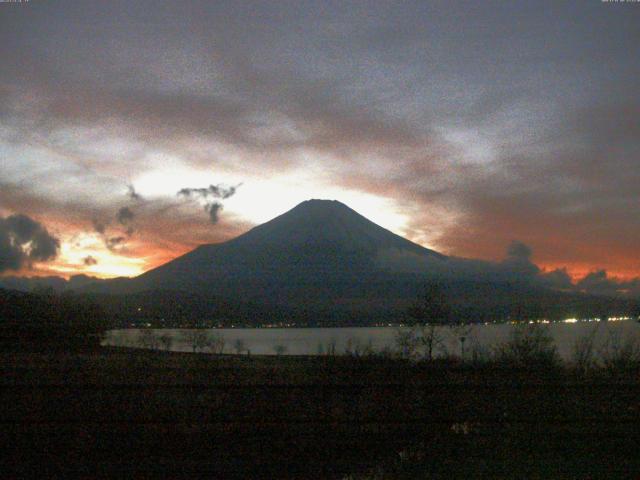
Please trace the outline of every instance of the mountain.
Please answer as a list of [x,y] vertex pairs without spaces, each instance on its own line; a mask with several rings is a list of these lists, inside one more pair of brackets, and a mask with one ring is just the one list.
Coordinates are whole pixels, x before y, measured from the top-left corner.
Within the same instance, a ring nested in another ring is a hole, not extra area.
[[185,285],[207,288],[210,281],[251,278],[267,276],[271,279],[280,277],[307,280],[327,277],[334,278],[353,277],[383,269],[378,260],[391,251],[441,263],[447,260],[445,256],[411,242],[375,224],[340,202],[323,200],[309,200],[266,223],[258,226],[234,239],[220,244],[203,245],[189,253],[140,276],[137,280],[150,286],[165,286],[180,287]]
[[94,285],[104,281],[99,278],[81,274],[71,276],[68,280],[57,276],[33,277],[24,277],[8,276],[0,277],[0,288],[25,292],[40,291],[47,291],[49,290],[57,292],[80,290],[89,285]]
[[[419,265],[421,271],[441,271],[447,268],[448,257],[409,241],[377,225],[338,201],[322,200],[307,200],[291,210],[227,242],[203,245],[184,255],[132,279],[120,279],[94,286],[93,290],[111,293],[128,293],[155,290],[188,291],[273,304],[331,310],[387,307],[398,300],[399,291],[405,292],[401,296],[407,297],[406,282],[414,283],[415,265]],[[411,289],[410,296],[415,299],[415,289]]]
[[563,318],[567,316],[590,316],[604,312],[629,310],[627,305],[617,306],[605,299],[549,289],[532,276],[508,263],[491,264],[487,262],[449,257],[411,242],[375,224],[340,202],[324,200],[308,200],[268,222],[224,243],[203,245],[184,255],[137,277],[97,282],[81,290],[94,294],[94,300],[126,321],[171,321],[172,325],[185,319],[226,324],[233,321],[250,324],[289,320],[299,323],[330,325],[361,325],[403,319],[409,307],[414,304],[428,282],[435,280],[444,287],[446,299],[455,318],[476,322],[514,318]]

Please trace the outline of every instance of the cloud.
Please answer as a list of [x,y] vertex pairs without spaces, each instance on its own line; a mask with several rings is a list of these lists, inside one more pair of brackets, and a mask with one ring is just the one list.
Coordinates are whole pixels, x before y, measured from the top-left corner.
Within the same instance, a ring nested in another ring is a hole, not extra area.
[[591,272],[586,275],[576,283],[576,288],[581,291],[594,294],[613,296],[636,296],[640,297],[640,277],[634,278],[630,280],[621,280],[617,278],[609,276],[606,270],[601,269],[596,271]]
[[549,271],[545,271],[532,262],[533,250],[523,242],[514,239],[506,248],[506,258],[498,262],[484,261],[450,256],[443,259],[437,257],[420,255],[413,252],[391,249],[378,252],[376,260],[378,266],[385,270],[418,274],[444,279],[469,281],[523,283],[559,290],[580,292],[598,295],[636,297],[640,297],[640,277],[624,280],[609,277],[605,270],[594,271],[574,283],[566,268],[560,268]]
[[83,264],[86,266],[93,266],[97,264],[99,262],[93,256],[89,255],[83,258]]
[[222,210],[223,206],[220,202],[213,202],[208,204],[204,208],[209,215],[210,220],[212,224],[217,224],[219,220],[219,212]]
[[502,261],[501,266],[508,274],[524,278],[537,275],[541,270],[531,261],[532,251],[530,247],[520,241],[514,240],[509,245],[507,249],[507,255],[506,259]]
[[524,261],[529,262],[532,254],[532,249],[521,241],[513,240],[507,249],[507,254],[508,260],[513,261]]
[[59,240],[50,234],[44,226],[26,215],[16,214],[5,218],[0,217],[0,273],[9,270],[18,270],[26,266],[30,267],[33,262],[43,262],[52,260],[57,256],[60,246]]
[[94,217],[92,220],[92,224],[94,231],[98,234],[106,248],[113,252],[116,247],[121,244],[125,241],[125,236],[113,236],[109,231],[109,223],[98,219]]
[[177,192],[177,196],[189,199],[196,198],[204,202],[204,210],[209,216],[211,224],[217,224],[219,220],[219,216],[220,212],[223,208],[223,204],[218,200],[224,200],[229,198],[235,194],[240,185],[233,186],[215,185],[209,185],[209,187],[203,188],[183,188]]
[[560,269],[556,269],[548,272],[541,272],[539,275],[541,282],[545,285],[551,288],[564,290],[573,288],[572,278],[564,267]]
[[229,198],[235,194],[237,189],[239,186],[210,185],[209,187],[203,188],[184,188],[178,191],[177,195],[189,198],[193,196],[205,199],[213,198],[224,199]]
[[104,235],[106,231],[107,225],[103,222],[93,217],[92,221],[93,229],[98,233],[102,235]]
[[119,224],[126,228],[125,232],[126,232],[127,236],[131,236],[134,232],[133,226],[131,224],[135,216],[132,210],[128,207],[121,207],[116,214],[116,219]]
[[131,200],[136,201],[141,201],[143,200],[142,196],[138,193],[136,191],[133,185],[131,184],[127,186],[127,195]]
[[121,247],[125,245],[126,240],[134,234],[135,230],[132,223],[135,218],[135,215],[131,208],[126,206],[118,209],[115,215],[115,220],[120,228],[113,229],[109,227],[111,222],[100,220],[94,217],[92,220],[92,225],[95,232],[98,233],[104,244],[110,251],[115,251],[117,247]]
[[640,297],[640,277],[627,280],[609,277],[605,269],[601,269],[589,273],[574,283],[566,268],[560,268],[549,271],[543,271],[531,261],[532,249],[521,241],[512,241],[507,250],[507,258],[499,264],[502,269],[506,267],[509,277],[513,280],[526,281],[553,289],[578,291],[595,295]]
[[580,289],[587,292],[595,292],[611,294],[616,292],[615,284],[612,280],[608,278],[607,272],[604,270],[599,270],[588,274],[578,282],[576,286]]
[[118,211],[116,215],[116,218],[119,223],[123,225],[127,225],[128,224],[133,220],[135,215],[129,207],[123,207],[118,210]]
[[[94,230],[100,237],[105,247],[114,252],[118,247],[122,247],[126,241],[127,237],[130,237],[133,233],[133,229],[126,224],[128,217],[126,213],[123,215],[125,223],[117,222],[126,227],[122,235],[113,232],[113,229],[109,228],[109,224],[96,219],[92,219],[92,223]],[[117,214],[121,214],[120,210]]]
[[116,236],[112,237],[105,237],[105,244],[109,250],[113,250],[117,247],[123,245],[126,240],[127,239],[123,236]]

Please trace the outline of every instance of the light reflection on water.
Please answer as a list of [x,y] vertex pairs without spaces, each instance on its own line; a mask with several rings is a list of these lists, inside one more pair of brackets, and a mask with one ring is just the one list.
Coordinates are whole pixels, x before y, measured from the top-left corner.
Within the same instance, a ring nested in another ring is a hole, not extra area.
[[[369,346],[378,352],[386,348],[395,349],[395,337],[398,327],[362,327],[360,328],[257,328],[211,329],[210,333],[221,335],[225,342],[224,353],[236,353],[235,346],[240,340],[251,354],[272,355],[276,353],[294,355],[314,355],[326,353],[333,345],[337,354],[343,354],[347,348],[364,348]],[[593,333],[596,352],[602,348],[613,338],[625,340],[633,338],[640,340],[640,323],[634,320],[618,320],[613,322],[587,322],[583,321],[551,323],[543,326],[549,330],[561,357],[567,360],[571,358],[575,342]],[[464,333],[454,327],[436,327],[443,338],[443,347],[438,353],[460,354],[460,336],[465,336],[465,352],[471,352],[475,349],[488,350],[509,338],[509,332],[517,326],[511,324],[481,324],[467,327]],[[109,330],[103,345],[131,347],[139,347],[139,329]],[[158,335],[166,333],[173,338],[171,350],[188,352],[192,350],[191,345],[182,338],[184,329],[157,329],[153,331]]]

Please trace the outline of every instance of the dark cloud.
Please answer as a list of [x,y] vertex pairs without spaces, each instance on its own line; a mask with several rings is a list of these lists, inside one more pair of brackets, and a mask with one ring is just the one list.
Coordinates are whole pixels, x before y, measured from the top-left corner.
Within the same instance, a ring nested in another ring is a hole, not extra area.
[[240,185],[233,186],[215,185],[210,185],[209,187],[203,188],[184,188],[177,192],[177,196],[188,199],[197,198],[204,202],[204,210],[208,213],[211,224],[217,224],[219,220],[219,213],[223,208],[223,204],[218,200],[224,200],[229,198],[235,194]]
[[[114,229],[109,227],[108,223],[93,219],[92,222],[94,230],[100,237],[103,243],[110,251],[114,251],[119,247],[124,246],[126,239],[132,235],[133,233],[133,228],[125,223],[120,222],[116,215],[119,224],[124,227],[124,231],[122,235],[113,232]],[[126,212],[123,215],[126,223],[128,217]],[[120,214],[121,210],[117,213]],[[116,229],[117,231],[121,229]]]
[[106,231],[107,226],[106,223],[102,222],[102,221],[95,218],[92,218],[92,223],[94,231],[102,235],[104,235]]
[[531,261],[532,251],[530,247],[519,241],[515,240],[510,243],[507,249],[507,257],[501,264],[502,267],[512,275],[524,278],[537,275],[539,273],[540,269]]
[[113,251],[115,247],[124,241],[124,237],[122,237],[122,241],[118,240],[118,241],[113,242],[108,230],[109,230],[109,223],[98,219],[94,217],[92,221],[93,230],[99,235],[103,243],[109,250]]
[[128,236],[132,236],[134,232],[134,229],[132,225],[132,222],[135,216],[132,210],[128,207],[121,207],[116,214],[116,220],[121,226],[125,227],[125,231]]
[[128,237],[131,237],[135,232],[133,224],[135,215],[131,208],[126,206],[118,209],[115,215],[115,220],[117,224],[116,228],[111,227],[112,222],[100,220],[94,217],[92,220],[92,225],[95,232],[98,233],[104,244],[109,250],[113,251],[124,246]]
[[123,207],[118,210],[118,211],[116,215],[116,219],[119,223],[123,225],[127,225],[133,220],[135,215],[129,207]]
[[184,188],[178,191],[177,195],[187,197],[185,198],[198,197],[207,200],[211,198],[227,199],[234,195],[239,185],[235,186],[211,185],[209,187],[203,188]]
[[[131,237],[135,231],[133,224],[136,215],[130,206],[125,206],[118,209],[115,215],[115,220],[124,230],[127,237]],[[125,242],[119,237],[109,237],[106,233],[106,225],[99,223],[100,229],[99,231],[96,227],[96,231],[102,235],[106,246],[111,250],[118,245],[121,245]],[[132,185],[128,185],[128,191],[127,195],[132,201],[140,202],[144,199],[137,193]],[[94,227],[96,225],[94,221]]]
[[615,294],[617,291],[617,286],[615,282],[608,278],[607,272],[604,270],[599,270],[588,274],[577,283],[576,287],[588,293]]
[[44,226],[26,215],[16,214],[5,218],[0,217],[0,273],[9,270],[18,270],[35,262],[42,262],[53,260],[58,254],[60,243],[58,239],[50,234]]
[[213,224],[217,224],[219,220],[219,214],[223,207],[222,203],[217,202],[213,202],[208,204],[204,207],[205,211],[209,214],[210,222]]
[[133,185],[132,186],[131,184],[127,186],[127,195],[131,200],[136,201],[141,201],[143,200],[142,196],[138,193],[136,191]]
[[630,280],[621,280],[617,278],[613,278],[609,276],[606,270],[600,270],[591,272],[586,275],[576,283],[576,288],[581,291],[594,294],[613,296],[635,296],[640,297],[640,277],[634,278]]
[[85,266],[93,266],[97,264],[98,262],[93,256],[89,255],[83,258],[83,262]]
[[494,262],[454,257],[439,258],[422,256],[412,252],[392,250],[378,252],[377,263],[383,269],[431,276],[436,278],[468,281],[522,283],[559,290],[580,292],[599,295],[635,297],[640,297],[640,277],[629,280],[622,280],[608,277],[607,272],[603,270],[591,272],[574,284],[565,267],[546,272],[532,262],[533,251],[528,245],[516,240],[508,244],[506,258],[499,262]]
[[126,237],[122,236],[115,236],[113,237],[106,237],[105,240],[105,244],[109,250],[114,250],[115,248],[124,244],[126,240]]
[[623,280],[609,277],[606,270],[600,270],[589,273],[574,283],[566,268],[555,269],[547,272],[542,270],[531,261],[532,249],[521,241],[512,241],[507,250],[507,258],[499,264],[502,269],[506,267],[510,280],[525,281],[555,289],[578,291],[596,295],[640,297],[640,276],[629,280]]
[[517,261],[530,261],[532,251],[530,247],[520,241],[515,240],[510,243],[507,249],[507,254],[508,260]]
[[540,272],[540,279],[543,284],[552,288],[561,290],[570,289],[574,288],[573,287],[572,279],[565,267],[560,269],[556,269],[548,272]]

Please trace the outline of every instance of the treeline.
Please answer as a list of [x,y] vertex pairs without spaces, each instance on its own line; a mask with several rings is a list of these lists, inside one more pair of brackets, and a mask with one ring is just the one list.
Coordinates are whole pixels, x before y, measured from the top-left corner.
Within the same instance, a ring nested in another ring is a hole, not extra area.
[[114,325],[112,320],[101,306],[86,297],[69,293],[56,293],[50,289],[42,289],[33,293],[29,293],[0,289],[0,343],[5,350],[80,350],[97,348],[103,333]]
[[[615,316],[640,316],[639,300],[598,296],[569,292],[562,292],[545,289],[532,289],[530,285],[468,282],[423,284],[416,282],[392,304],[382,302],[373,297],[357,302],[341,303],[338,298],[330,307],[310,297],[308,304],[287,304],[277,302],[263,303],[237,298],[183,291],[150,291],[126,295],[93,294],[88,298],[101,306],[120,328],[151,326],[157,328],[192,328],[271,325],[305,327],[370,326],[382,323],[405,324],[417,321],[412,313],[417,302],[439,303],[447,310],[446,319],[437,319],[437,323],[474,323],[535,320],[546,319],[553,321],[569,318],[603,318]],[[427,289],[433,298],[423,298]],[[420,318],[419,323],[432,320]]]
[[446,304],[449,312],[449,318],[455,323],[473,323],[538,320],[543,319],[554,321],[570,318],[578,318],[582,319],[593,318],[605,319],[611,317],[640,315],[640,300],[631,298],[600,296],[583,293],[561,291],[544,288],[537,288],[525,283],[455,282],[447,283],[435,282],[422,287],[419,298],[421,302],[424,290],[430,291],[437,301]]
[[[396,287],[400,293],[393,304],[382,302],[383,295],[345,304],[338,299],[328,307],[310,296],[308,304],[291,305],[274,300],[266,303],[202,293],[179,291],[151,291],[126,295],[106,294],[76,294],[72,292],[56,293],[50,288],[28,293],[0,289],[0,335],[4,344],[64,344],[95,342],[96,336],[110,328],[144,327],[165,328],[201,328],[241,326],[284,326],[309,327],[370,326],[378,324],[445,323],[473,323],[575,318],[605,318],[613,316],[640,316],[640,306],[637,299],[605,297],[544,289],[534,289],[529,285],[462,282],[424,284],[410,278],[405,285]],[[416,305],[423,310],[416,313]],[[423,309],[430,304],[431,311]]]
[[285,307],[274,305],[265,305],[194,292],[157,290],[125,295],[117,294],[86,294],[89,300],[101,306],[118,328],[151,326],[157,328],[203,328],[240,326],[254,326],[276,321],[287,322],[294,318],[293,312]]

